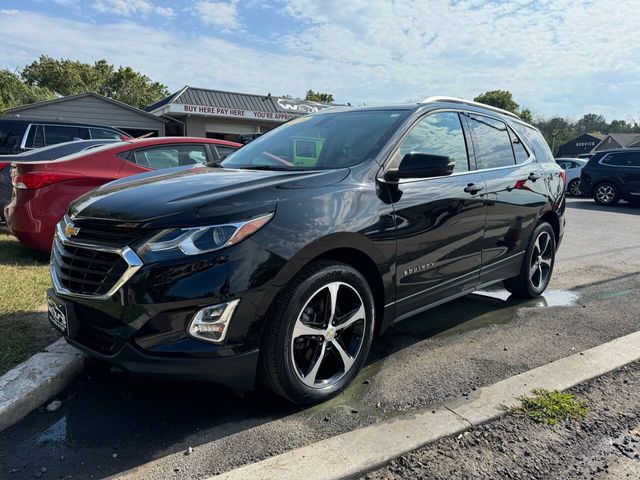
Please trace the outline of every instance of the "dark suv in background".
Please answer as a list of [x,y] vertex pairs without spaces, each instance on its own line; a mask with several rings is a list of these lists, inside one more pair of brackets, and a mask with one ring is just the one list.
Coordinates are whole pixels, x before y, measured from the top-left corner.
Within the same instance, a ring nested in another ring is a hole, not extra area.
[[32,120],[13,118],[0,118],[0,155],[21,153],[28,150],[76,140],[112,139],[119,140],[132,138],[123,131],[113,127],[106,126],[53,121]]
[[601,151],[596,153],[582,169],[580,183],[580,191],[587,196],[592,196],[597,204],[605,206],[615,205],[622,199],[636,203],[640,202],[640,149],[617,150]]
[[305,405],[331,398],[352,381],[366,360],[374,337],[396,322],[499,281],[515,296],[534,297],[545,291],[552,274],[556,250],[564,233],[565,177],[539,131],[508,112],[456,99],[438,97],[413,105],[367,108],[332,108],[287,122],[241,148],[219,164],[180,171],[153,172],[112,182],[78,199],[57,228],[52,257],[53,289],[49,290],[49,318],[69,342],[93,356],[136,372],[214,381],[243,390],[252,388],[256,377],[281,396]]

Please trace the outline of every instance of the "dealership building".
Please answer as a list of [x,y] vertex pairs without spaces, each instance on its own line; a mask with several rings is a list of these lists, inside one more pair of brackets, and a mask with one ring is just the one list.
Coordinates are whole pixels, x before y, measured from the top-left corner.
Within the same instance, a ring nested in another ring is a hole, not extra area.
[[[186,87],[146,108],[147,112],[159,117],[169,119],[173,124],[167,128],[167,135],[180,135],[213,138],[241,142],[246,142],[284,122],[294,118],[330,107],[329,105],[286,97],[278,97],[270,95],[260,95],[237,93],[184,86]],[[173,131],[176,127],[181,131]]]

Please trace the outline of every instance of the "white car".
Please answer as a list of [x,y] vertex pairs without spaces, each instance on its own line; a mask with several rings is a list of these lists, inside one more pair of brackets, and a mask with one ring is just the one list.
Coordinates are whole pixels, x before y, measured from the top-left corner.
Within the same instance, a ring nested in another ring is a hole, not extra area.
[[580,177],[582,168],[587,164],[588,160],[576,158],[556,158],[556,163],[566,172],[567,192],[570,196],[578,197],[582,196],[580,189]]

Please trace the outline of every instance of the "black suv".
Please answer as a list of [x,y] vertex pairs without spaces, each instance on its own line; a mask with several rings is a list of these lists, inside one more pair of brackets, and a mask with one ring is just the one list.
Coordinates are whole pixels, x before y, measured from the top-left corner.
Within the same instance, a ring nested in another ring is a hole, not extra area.
[[106,126],[53,121],[31,120],[12,118],[0,118],[0,155],[21,153],[28,150],[71,141],[75,140],[110,139],[122,140],[131,137],[123,131],[113,127]]
[[109,183],[78,199],[58,226],[52,254],[53,289],[49,289],[49,317],[72,344],[92,355],[132,371],[214,381],[242,390],[252,389],[256,377],[284,398],[304,404],[325,400],[346,387],[366,361],[373,338],[393,323],[499,281],[516,296],[535,297],[544,291],[552,274],[556,250],[563,235],[565,204],[564,172],[559,168],[540,132],[507,112],[464,101],[439,97],[413,105],[367,108],[334,108],[292,120],[256,139],[216,166],[144,174]]
[[605,206],[615,205],[622,199],[635,203],[640,202],[640,149],[598,151],[581,170],[580,189],[585,196],[592,196],[597,204]]

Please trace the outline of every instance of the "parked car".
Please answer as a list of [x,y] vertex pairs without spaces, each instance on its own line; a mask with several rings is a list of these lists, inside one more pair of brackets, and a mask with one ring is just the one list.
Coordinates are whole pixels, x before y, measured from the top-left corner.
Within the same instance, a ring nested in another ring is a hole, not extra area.
[[[229,152],[241,148],[240,144],[220,140],[184,137],[161,137],[126,141],[98,147],[88,152],[81,152],[52,161],[20,163],[12,163],[12,199],[5,209],[5,217],[10,230],[22,243],[35,250],[50,251],[56,225],[64,215],[72,201],[91,190],[110,181],[149,171],[174,167],[202,165],[221,161]],[[144,202],[155,202],[155,199],[149,198]]]
[[109,139],[114,140],[124,140],[132,138],[128,134],[117,128],[108,126],[56,121],[29,120],[18,118],[0,118],[0,155],[15,154],[33,149],[76,140],[89,140],[93,139],[102,140]]
[[117,142],[119,140],[82,140],[78,141],[67,142],[46,147],[31,150],[15,155],[5,155],[0,158],[0,222],[4,222],[4,209],[11,199],[12,184],[10,172],[10,163],[15,162],[22,163],[34,161],[53,160],[82,151],[88,150],[104,144]]
[[632,202],[640,202],[640,149],[620,149],[597,152],[582,169],[580,189],[584,195],[593,197],[597,204],[605,206],[615,205],[622,199]]
[[[352,381],[365,362],[374,337],[395,322],[500,281],[514,295],[528,298],[540,295],[548,285],[565,223],[565,178],[539,131],[508,112],[464,100],[436,98],[414,105],[366,108],[335,108],[291,120],[249,143],[216,167],[200,167],[175,173],[155,172],[116,181],[78,199],[57,227],[52,258],[53,288],[49,290],[49,318],[70,343],[93,356],[135,372],[213,381],[244,391],[253,387],[256,376],[276,393],[296,403],[311,404],[333,397]],[[319,139],[317,155],[305,154],[303,163],[297,164],[294,138]]]
[[587,160],[576,158],[557,158],[556,163],[566,172],[567,188],[567,193],[575,197],[583,196],[580,190],[580,176],[582,168],[587,164]]

